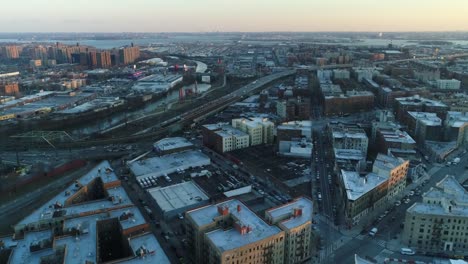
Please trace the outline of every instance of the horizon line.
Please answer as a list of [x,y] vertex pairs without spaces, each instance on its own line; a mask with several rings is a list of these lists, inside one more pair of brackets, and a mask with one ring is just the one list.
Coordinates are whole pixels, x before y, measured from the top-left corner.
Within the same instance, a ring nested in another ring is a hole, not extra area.
[[49,31],[33,31],[11,32],[0,32],[0,34],[43,34],[58,33],[62,34],[69,33],[89,33],[112,34],[151,34],[184,33],[184,34],[188,33],[192,34],[197,33],[243,33],[241,34],[250,33],[468,33],[468,29],[465,30],[413,30],[403,31],[399,30],[383,31],[374,31],[350,30],[346,31],[334,30],[300,31],[292,31],[294,30],[286,31],[114,31]]

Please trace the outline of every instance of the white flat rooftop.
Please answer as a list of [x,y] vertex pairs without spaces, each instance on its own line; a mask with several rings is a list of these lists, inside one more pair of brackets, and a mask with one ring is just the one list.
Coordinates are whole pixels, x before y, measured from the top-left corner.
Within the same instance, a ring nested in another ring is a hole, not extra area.
[[179,184],[177,184],[162,188],[152,188],[147,190],[149,194],[153,197],[161,209],[166,212],[189,206],[209,199],[209,197],[197,186],[191,181],[187,181]]
[[166,155],[159,157],[155,157],[147,159],[134,162],[129,165],[132,172],[138,179],[154,176],[159,177],[170,174],[177,171],[177,169],[185,170],[185,169],[203,166],[210,164],[210,158],[201,152],[194,150],[190,150]]
[[[187,212],[187,215],[192,218],[195,224],[199,226],[203,226],[213,222],[213,219],[219,216],[218,206],[225,206],[229,208],[229,212],[235,220],[239,220],[242,225],[251,227],[252,231],[243,235],[234,228],[227,230],[218,229],[205,234],[207,237],[221,252],[238,248],[248,244],[260,241],[281,232],[281,231],[278,227],[269,225],[242,203],[237,200],[230,200],[214,205],[210,205],[196,209]],[[237,211],[237,206],[240,205],[240,212]]]
[[193,144],[183,137],[172,137],[170,138],[165,138],[160,140],[153,144],[154,148],[160,151],[169,151],[169,150],[193,146]]
[[383,177],[378,175],[374,173],[369,173],[365,176],[361,177],[358,172],[351,171],[347,171],[341,170],[341,174],[344,184],[346,191],[348,200],[357,200],[362,196],[388,180],[388,177]]
[[[299,197],[301,198],[296,199],[292,202],[269,210],[266,213],[272,217],[274,223],[275,219],[287,217],[288,218],[280,222],[287,228],[292,229],[298,227],[312,220],[313,212],[313,203],[308,199],[303,197]],[[293,212],[296,207],[302,209],[302,215],[295,217],[293,216]]]

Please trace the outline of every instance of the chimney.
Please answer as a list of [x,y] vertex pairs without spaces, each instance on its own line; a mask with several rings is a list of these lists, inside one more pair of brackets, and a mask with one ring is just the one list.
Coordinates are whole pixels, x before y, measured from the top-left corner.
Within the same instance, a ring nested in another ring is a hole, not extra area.
[[218,212],[219,214],[224,216],[229,214],[229,208],[226,206],[218,206]]
[[293,215],[295,217],[301,216],[302,214],[302,208],[294,208]]
[[241,210],[241,206],[239,203],[237,206],[237,211],[239,214]]

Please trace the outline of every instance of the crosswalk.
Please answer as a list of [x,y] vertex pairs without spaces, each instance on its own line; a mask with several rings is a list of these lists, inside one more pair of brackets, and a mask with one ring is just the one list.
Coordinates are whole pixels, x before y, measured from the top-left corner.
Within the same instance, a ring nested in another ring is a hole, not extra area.
[[363,234],[360,234],[356,236],[355,239],[361,240],[365,240],[363,239],[367,236]]
[[385,247],[387,242],[381,239],[376,239],[378,240],[374,240],[374,244],[375,243],[380,246],[383,247]]

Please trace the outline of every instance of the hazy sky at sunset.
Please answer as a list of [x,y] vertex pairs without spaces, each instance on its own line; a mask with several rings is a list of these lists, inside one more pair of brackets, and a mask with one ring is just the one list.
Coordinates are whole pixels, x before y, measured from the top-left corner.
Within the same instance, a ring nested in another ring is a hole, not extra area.
[[281,0],[121,0],[14,0],[1,3],[0,32],[152,32],[199,32],[222,31],[452,31],[461,30],[468,31],[468,0]]

